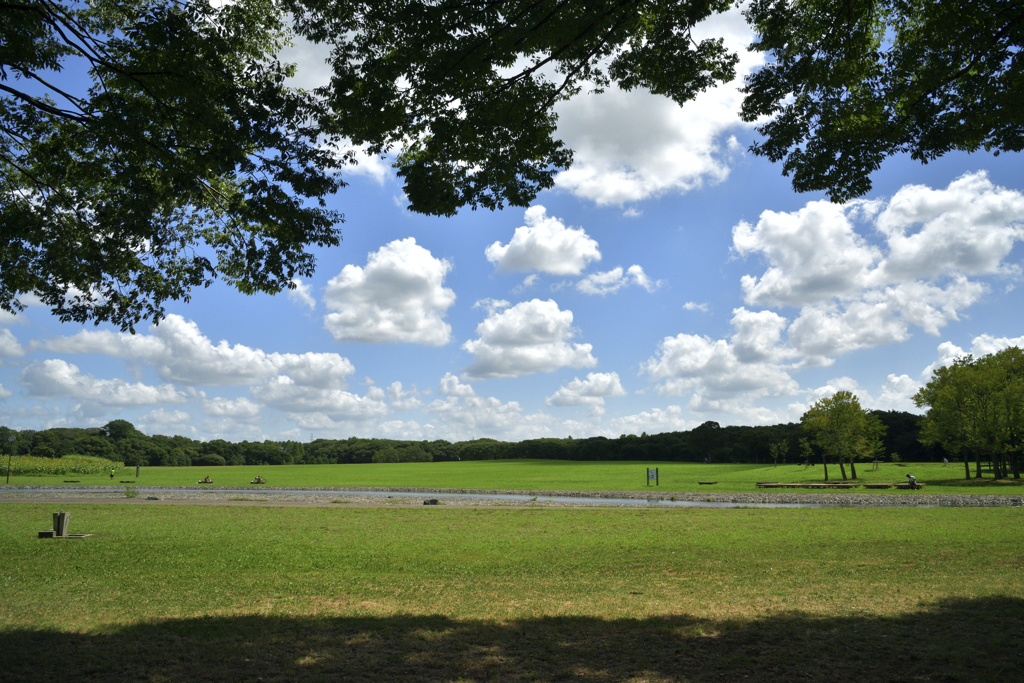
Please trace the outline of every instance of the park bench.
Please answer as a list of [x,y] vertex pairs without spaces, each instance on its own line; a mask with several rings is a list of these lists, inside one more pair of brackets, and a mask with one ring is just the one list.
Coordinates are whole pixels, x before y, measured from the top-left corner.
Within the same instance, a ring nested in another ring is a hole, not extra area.
[[926,484],[918,482],[912,485],[906,482],[902,482],[898,483],[894,483],[894,487],[900,489],[916,489],[923,488]]

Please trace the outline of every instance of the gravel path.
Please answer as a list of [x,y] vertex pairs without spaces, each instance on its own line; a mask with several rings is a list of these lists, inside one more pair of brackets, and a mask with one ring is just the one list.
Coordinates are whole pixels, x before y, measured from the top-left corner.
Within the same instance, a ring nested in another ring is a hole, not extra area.
[[[274,505],[279,506],[329,506],[341,504],[360,506],[422,506],[425,500],[436,499],[440,504],[451,507],[591,507],[604,505],[619,507],[643,507],[635,504],[617,503],[609,499],[688,502],[734,505],[808,505],[834,507],[1024,507],[1024,495],[971,495],[937,494],[908,491],[885,493],[807,493],[768,491],[737,493],[718,492],[622,491],[531,491],[366,487],[355,488],[337,487],[220,487],[215,491],[198,487],[146,487],[134,498],[127,498],[123,488],[114,487],[102,492],[82,490],[95,487],[67,486],[55,491],[52,485],[33,486],[0,486],[0,502],[94,502],[140,504]],[[520,500],[472,497],[504,494],[532,497],[549,496],[576,499],[567,501]],[[385,495],[360,495],[359,491],[374,491]],[[417,495],[388,497],[388,493]]]

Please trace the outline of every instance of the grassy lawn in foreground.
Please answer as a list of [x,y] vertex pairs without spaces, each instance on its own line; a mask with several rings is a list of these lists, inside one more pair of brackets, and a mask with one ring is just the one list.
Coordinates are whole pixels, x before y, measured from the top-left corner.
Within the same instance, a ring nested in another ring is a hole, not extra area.
[[236,679],[293,680],[342,675],[346,680],[638,680],[869,680],[1011,680],[1024,671],[1024,509],[530,510],[441,508],[387,509],[73,505],[71,530],[96,534],[81,541],[38,540],[34,532],[49,527],[51,505],[0,504],[0,646],[9,680],[223,680]]
[[[115,473],[114,485],[125,479],[140,485],[193,485],[208,474],[216,486],[246,486],[260,473],[271,486],[352,486],[419,487],[526,490],[641,490],[754,492],[758,480],[792,483],[823,481],[822,466],[732,464],[710,465],[686,463],[644,462],[586,462],[547,460],[501,460],[491,461],[373,464],[250,466],[226,467],[145,467],[136,481],[133,467]],[[1024,480],[965,479],[962,464],[921,463],[901,464],[883,463],[874,471],[870,463],[859,463],[858,468],[859,482],[902,482],[910,472],[927,487],[917,492],[887,491],[891,495],[920,495],[930,493],[1024,493]],[[20,476],[11,478],[11,484],[61,484],[67,480],[77,480],[83,484],[110,485],[109,475],[77,475],[57,477]],[[659,467],[660,487],[646,486],[646,467]],[[839,467],[829,466],[830,480],[841,479]],[[717,481],[715,485],[699,485],[698,481]]]

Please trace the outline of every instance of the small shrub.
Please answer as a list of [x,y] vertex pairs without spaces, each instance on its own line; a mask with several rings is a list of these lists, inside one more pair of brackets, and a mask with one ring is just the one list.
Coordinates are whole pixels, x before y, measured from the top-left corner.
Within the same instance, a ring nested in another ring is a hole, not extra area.
[[131,486],[127,486],[124,491],[126,498],[136,498],[139,494],[135,488]]

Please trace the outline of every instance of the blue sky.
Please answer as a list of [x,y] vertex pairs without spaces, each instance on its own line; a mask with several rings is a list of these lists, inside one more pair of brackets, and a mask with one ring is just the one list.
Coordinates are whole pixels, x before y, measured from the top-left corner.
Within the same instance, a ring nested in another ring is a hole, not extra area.
[[[984,354],[1024,342],[1022,270],[1024,223],[1024,162],[1021,155],[951,154],[925,167],[906,158],[889,159],[875,175],[871,193],[847,205],[832,205],[820,194],[795,194],[777,166],[746,153],[756,134],[736,116],[740,95],[728,85],[684,107],[641,92],[582,96],[560,107],[560,134],[576,151],[576,164],[528,208],[462,212],[450,220],[410,214],[387,161],[368,159],[345,176],[350,184],[329,201],[346,216],[341,247],[319,251],[316,276],[277,296],[245,296],[221,284],[195,292],[190,303],[171,303],[160,326],[140,326],[134,337],[113,328],[62,324],[34,304],[17,317],[0,312],[0,423],[19,429],[99,425],[126,418],[147,433],[239,440],[375,437],[422,439],[573,437],[684,430],[711,419],[727,425],[796,421],[812,402],[839,389],[852,389],[868,408],[915,410],[910,399],[936,366],[964,353]],[[311,86],[324,76],[317,51],[306,45],[285,55],[299,64],[298,85]],[[726,34],[737,48],[749,42],[742,21],[730,14],[706,29]],[[741,72],[757,67],[757,57],[743,53]]]

